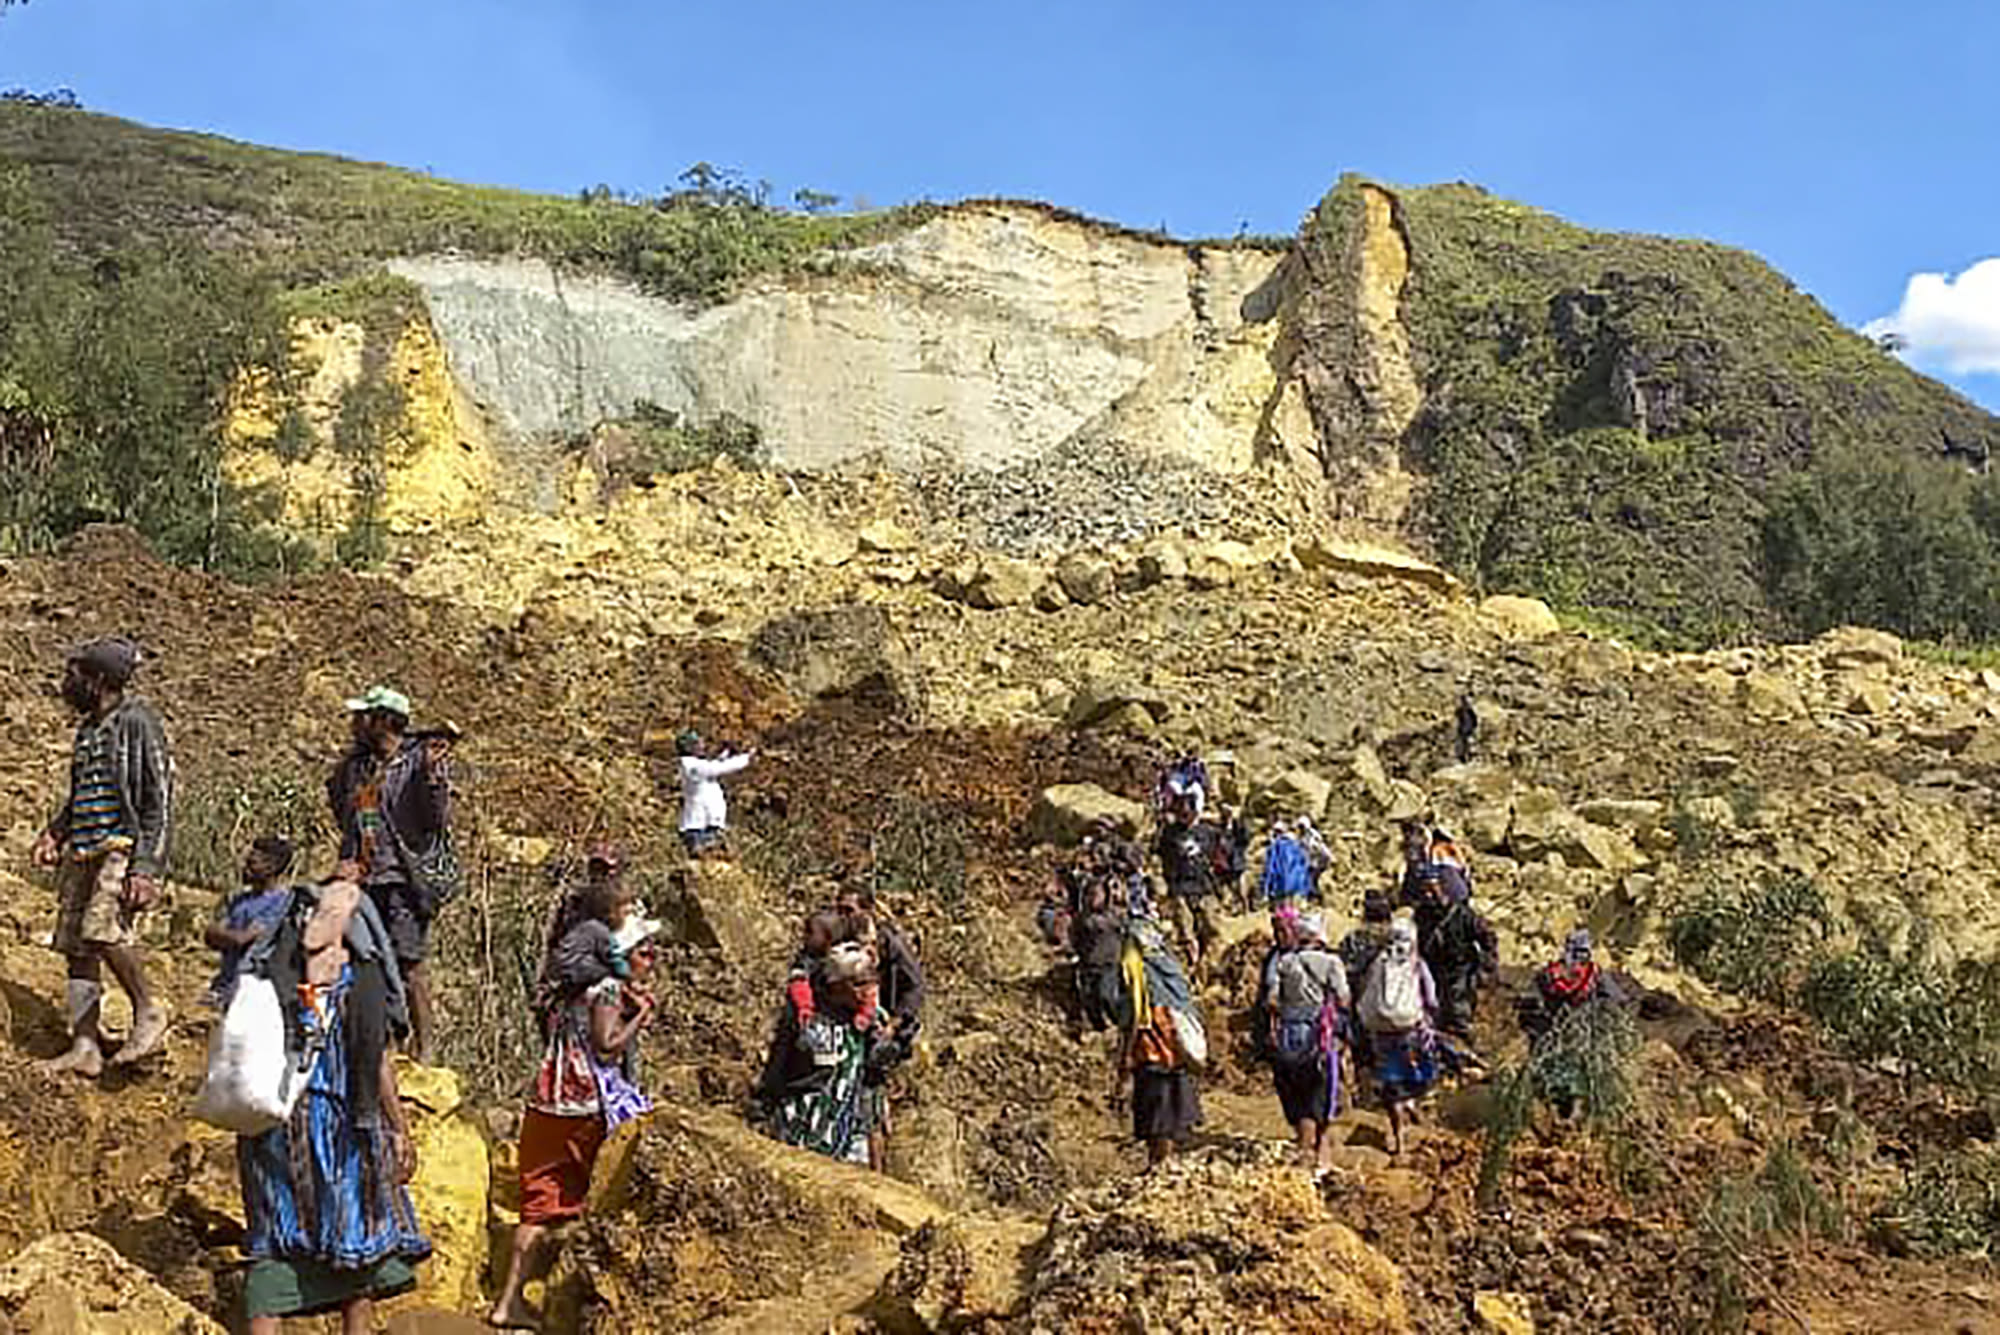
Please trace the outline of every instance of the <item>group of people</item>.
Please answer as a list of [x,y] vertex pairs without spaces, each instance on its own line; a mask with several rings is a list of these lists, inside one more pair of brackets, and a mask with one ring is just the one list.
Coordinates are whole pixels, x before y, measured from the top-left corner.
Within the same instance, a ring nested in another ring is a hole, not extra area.
[[[1272,936],[1260,968],[1251,1027],[1257,1057],[1266,1063],[1304,1163],[1326,1170],[1335,1143],[1327,1133],[1364,1070],[1390,1123],[1390,1149],[1400,1155],[1411,1110],[1444,1076],[1483,1070],[1471,1041],[1481,993],[1498,969],[1496,934],[1474,905],[1471,865],[1455,839],[1428,820],[1402,826],[1403,869],[1398,882],[1363,894],[1359,923],[1336,943],[1328,940],[1321,882],[1332,852],[1307,815],[1280,819],[1270,825],[1255,886],[1244,884],[1250,833],[1242,817],[1218,801],[1206,768],[1195,756],[1181,755],[1165,764],[1155,788],[1153,849],[1164,890],[1156,890],[1140,846],[1110,817],[1093,824],[1037,911],[1044,937],[1071,958],[1074,1012],[1086,1030],[1121,1029],[1120,1070],[1131,1073],[1134,1134],[1157,1162],[1200,1121],[1197,1081],[1206,1041],[1189,976],[1202,977],[1220,933],[1217,908],[1236,900],[1268,909]],[[1570,935],[1562,957],[1536,975],[1538,1002],[1523,1013],[1532,1035],[1548,1031],[1563,1010],[1616,997],[1608,978],[1594,965],[1587,931]]]
[[[398,1044],[425,1052],[433,1027],[423,960],[449,868],[449,736],[411,734],[408,699],[379,686],[348,702],[352,745],[333,767],[327,795],[342,845],[334,874],[313,884],[290,881],[295,850],[281,835],[260,835],[244,854],[241,888],[224,900],[205,938],[221,957],[206,1000],[226,1010],[246,974],[268,979],[282,1008],[287,1050],[312,1054],[289,1118],[237,1144],[247,1228],[246,1316],[253,1335],[272,1335],[284,1315],[338,1311],[348,1332],[371,1330],[372,1300],[412,1287],[415,1266],[429,1254],[408,1191],[415,1156],[391,1058]],[[132,690],[142,655],[130,641],[104,637],[80,646],[66,660],[60,694],[77,716],[66,798],[36,841],[33,860],[54,872],[58,906],[53,945],[67,959],[67,1049],[41,1067],[51,1077],[96,1078],[107,1065],[136,1066],[162,1050],[171,1012],[151,988],[139,951],[139,921],[160,899],[173,832],[174,764],[159,712]],[[103,971],[108,969],[132,1003],[131,1029],[113,1052],[102,1030]]]
[[[373,1302],[415,1286],[415,1267],[430,1254],[408,1190],[416,1159],[392,1057],[399,1049],[421,1063],[432,1060],[437,1026],[427,965],[433,926],[461,875],[451,841],[453,727],[413,730],[411,701],[399,691],[378,685],[345,702],[351,743],[331,766],[325,793],[339,843],[336,864],[320,879],[296,878],[297,849],[281,832],[258,833],[242,856],[240,887],[223,898],[203,937],[219,961],[202,1000],[227,1014],[246,976],[267,981],[281,1008],[288,1062],[296,1059],[302,1078],[290,1114],[264,1132],[239,1137],[238,1162],[246,1216],[245,1316],[252,1335],[272,1335],[286,1316],[339,1312],[344,1331],[371,1331]],[[151,988],[138,945],[141,917],[160,900],[173,833],[175,768],[161,714],[132,689],[143,657],[130,640],[103,637],[80,646],[66,657],[60,693],[76,715],[67,796],[34,844],[34,862],[53,872],[59,909],[52,944],[67,959],[67,1050],[41,1065],[50,1078],[96,1078],[108,1066],[134,1067],[160,1052],[172,1025],[170,1008]],[[494,1324],[532,1327],[520,1287],[547,1266],[549,1229],[580,1212],[595,1154],[609,1130],[647,1106],[632,1077],[634,1042],[655,1007],[647,982],[658,926],[625,888],[616,849],[593,849],[579,883],[560,894],[535,1007],[544,1053],[530,1089],[521,1137],[522,1223]],[[692,856],[719,851],[728,818],[719,780],[750,761],[684,732],[677,740],[682,786],[681,837]],[[100,1027],[105,970],[129,996],[133,1021],[115,1048]]]

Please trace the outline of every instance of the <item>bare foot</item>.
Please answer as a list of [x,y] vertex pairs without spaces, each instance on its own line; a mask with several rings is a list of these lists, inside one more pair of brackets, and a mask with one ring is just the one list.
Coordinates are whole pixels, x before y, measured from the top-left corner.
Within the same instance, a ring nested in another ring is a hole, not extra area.
[[509,1302],[496,1303],[487,1318],[487,1324],[497,1329],[538,1331],[541,1327],[541,1315],[519,1298]]
[[79,1040],[62,1056],[37,1063],[36,1069],[44,1076],[53,1078],[71,1075],[93,1080],[102,1074],[104,1062],[97,1044],[86,1039]]
[[166,1008],[156,1003],[137,1013],[134,1019],[130,1034],[110,1063],[114,1067],[130,1066],[151,1056],[162,1047],[168,1029],[169,1014]]

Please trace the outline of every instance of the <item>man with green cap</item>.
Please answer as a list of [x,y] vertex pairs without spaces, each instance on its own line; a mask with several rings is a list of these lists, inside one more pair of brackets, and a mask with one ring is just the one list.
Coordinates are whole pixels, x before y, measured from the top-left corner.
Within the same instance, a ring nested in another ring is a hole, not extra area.
[[369,895],[387,929],[403,975],[411,1014],[411,1055],[419,1062],[430,1061],[434,1011],[426,966],[430,931],[443,895],[449,891],[430,870],[441,865],[439,853],[448,853],[451,809],[448,732],[410,736],[410,699],[399,691],[379,685],[346,702],[353,742],[328,779],[327,790],[335,826],[341,837],[339,878],[358,882]]
[[80,646],[68,659],[60,693],[81,719],[74,738],[68,798],[33,847],[34,862],[57,871],[59,910],[54,943],[68,963],[67,1004],[72,1047],[41,1069],[51,1074],[100,1075],[104,1065],[100,1018],[102,993],[101,966],[108,966],[132,1002],[132,1029],[111,1064],[127,1066],[158,1051],[167,1033],[169,1014],[150,994],[137,952],[136,917],[157,901],[166,869],[173,773],[161,719],[148,702],[126,693],[139,661],[138,648],[126,640],[106,637]]

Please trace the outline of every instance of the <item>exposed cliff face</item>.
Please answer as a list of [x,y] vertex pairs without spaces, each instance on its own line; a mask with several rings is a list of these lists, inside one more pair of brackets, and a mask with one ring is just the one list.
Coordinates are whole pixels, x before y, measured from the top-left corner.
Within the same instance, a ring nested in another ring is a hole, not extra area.
[[830,258],[814,273],[766,284],[718,307],[697,311],[645,295],[617,280],[566,275],[539,261],[426,258],[394,261],[393,271],[419,284],[455,376],[523,463],[533,460],[533,443],[627,413],[642,399],[700,420],[727,412],[756,424],[780,465],[815,469],[862,457],[991,467],[1043,454],[1067,442],[1107,439],[1173,454],[1226,472],[1247,469],[1277,381],[1270,353],[1279,333],[1273,281],[1280,257],[1266,250],[1182,246],[1097,227],[1026,206],[976,205],[953,210],[899,238]]

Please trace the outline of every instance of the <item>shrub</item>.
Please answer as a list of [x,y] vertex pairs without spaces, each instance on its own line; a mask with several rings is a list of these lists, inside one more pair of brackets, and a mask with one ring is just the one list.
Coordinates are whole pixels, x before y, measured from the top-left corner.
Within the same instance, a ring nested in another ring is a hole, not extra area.
[[1667,944],[1679,963],[1713,986],[1772,1004],[1785,1001],[1834,928],[1824,897],[1810,879],[1796,873],[1771,873],[1745,886],[1712,884],[1667,924]]
[[1494,1099],[1486,1126],[1478,1193],[1481,1204],[1492,1204],[1504,1186],[1513,1146],[1532,1123],[1535,1106],[1546,1103],[1606,1141],[1619,1159],[1618,1139],[1639,1112],[1636,1063],[1639,1042],[1636,1024],[1626,1007],[1608,1004],[1592,1004],[1560,1011],[1549,1031],[1532,1044],[1527,1058],[1494,1079]]
[[1897,1243],[1920,1256],[1939,1257],[1969,1253],[1990,1253],[2000,1246],[2000,1156],[1988,1149],[1940,1156],[1921,1161],[1909,1175],[1902,1189],[1877,1212],[1874,1219],[1877,1228],[1891,1235]]
[[274,767],[251,769],[184,782],[176,800],[171,852],[174,878],[217,891],[233,890],[238,884],[241,861],[253,839],[270,834],[289,838],[296,847],[295,875],[306,875],[317,854],[331,847],[332,828],[322,784],[299,773]]

